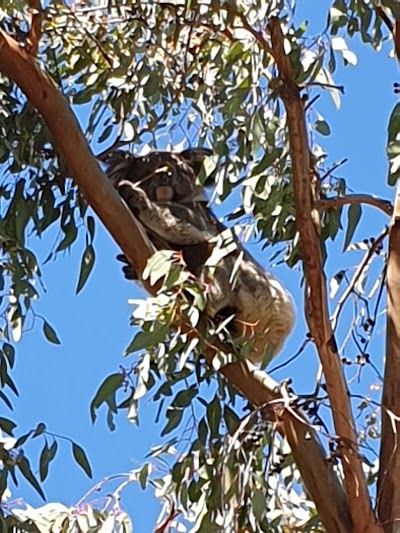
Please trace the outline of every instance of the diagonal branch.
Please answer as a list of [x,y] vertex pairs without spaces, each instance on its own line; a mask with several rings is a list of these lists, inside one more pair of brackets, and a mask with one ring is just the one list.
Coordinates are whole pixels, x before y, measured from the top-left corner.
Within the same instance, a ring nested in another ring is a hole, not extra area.
[[[11,38],[0,30],[0,71],[9,76],[19,87],[43,117],[70,171],[73,178],[90,204],[134,267],[137,272],[141,273],[153,252],[151,245],[131,214],[99,167],[66,100],[54,84],[39,68],[34,59]],[[325,453],[316,433],[302,414],[291,409],[284,409],[280,415],[281,425],[280,430],[287,438],[307,489],[312,496],[328,533],[350,533],[352,529],[346,497],[335,473],[331,462],[327,460]],[[228,365],[220,369],[224,376],[256,406],[263,406],[272,401],[281,399],[277,389],[277,383],[263,372],[256,370],[250,362],[244,361]],[[206,355],[207,361],[212,362],[215,352],[211,350]],[[156,288],[146,284],[147,291],[154,294]]]
[[353,522],[353,531],[362,533],[380,531],[372,510],[366,482],[362,467],[362,459],[357,447],[357,437],[347,387],[329,318],[325,274],[322,266],[319,235],[318,215],[313,208],[315,197],[313,180],[310,165],[310,152],[305,118],[304,103],[295,82],[290,61],[284,50],[284,37],[279,20],[275,18],[268,24],[279,75],[280,92],[286,111],[292,165],[297,227],[300,237],[300,245],[306,282],[306,317],[310,332],[318,350],[325,376],[327,391],[332,409],[335,428],[338,437],[346,490]]
[[139,272],[143,271],[148,257],[153,254],[153,249],[127,207],[123,207],[121,199],[109,181],[104,176],[87,144],[80,127],[66,100],[56,87],[51,79],[43,74],[32,57],[11,38],[0,30],[0,70],[11,78],[26,95],[28,99],[42,115],[53,136],[55,144],[65,160],[75,181],[79,186],[88,202],[100,218],[121,248],[125,251],[130,262]]

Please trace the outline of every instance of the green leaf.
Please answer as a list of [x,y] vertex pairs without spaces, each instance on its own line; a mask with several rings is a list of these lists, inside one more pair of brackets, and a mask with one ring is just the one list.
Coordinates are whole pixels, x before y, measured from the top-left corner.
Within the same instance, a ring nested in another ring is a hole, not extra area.
[[15,448],[17,448],[23,446],[28,439],[33,433],[32,429],[31,431],[30,431],[18,438],[15,444]]
[[214,398],[207,408],[207,421],[212,435],[215,436],[219,435],[219,430],[221,419],[221,407],[219,399],[216,394]]
[[193,384],[189,389],[183,390],[179,392],[178,393],[173,401],[173,406],[176,407],[185,408],[190,405],[194,397],[197,395],[198,391],[197,387]]
[[234,61],[242,55],[244,49],[244,45],[240,42],[236,42],[230,49],[227,55],[226,60],[229,61]]
[[345,241],[343,247],[343,251],[347,250],[348,247],[352,239],[355,232],[357,226],[361,218],[362,210],[361,206],[357,204],[354,204],[349,207],[348,212],[348,223],[346,232]]
[[19,458],[16,464],[22,474],[27,480],[35,489],[44,501],[46,499],[43,491],[40,485],[31,470],[29,460],[23,455],[19,457]]
[[125,351],[125,355],[141,350],[148,349],[155,346],[164,341],[167,334],[170,329],[171,328],[167,325],[155,327],[154,331],[141,331],[137,333],[132,341]]
[[388,133],[388,137],[389,141],[393,141],[396,140],[400,130],[400,103],[397,103],[392,112],[389,120]]
[[6,433],[11,436],[13,436],[13,432],[16,427],[16,424],[12,421],[8,419],[1,417],[0,418],[0,429],[4,431]]
[[89,232],[91,243],[93,241],[95,233],[95,221],[93,216],[89,215],[88,214],[87,221],[87,227]]
[[261,521],[264,519],[266,511],[266,497],[264,493],[259,489],[255,489],[253,492],[251,497],[254,513],[257,519],[257,520]]
[[33,434],[33,438],[34,438],[43,434],[47,429],[45,424],[43,423],[39,423],[35,429]]
[[40,480],[43,482],[46,478],[48,474],[50,462],[54,459],[58,448],[58,445],[56,441],[53,441],[52,445],[48,447],[47,441],[45,444],[40,456],[39,463],[39,472]]
[[255,175],[261,174],[274,163],[275,160],[281,155],[282,151],[282,149],[275,147],[274,148],[271,152],[266,153],[258,164],[254,167],[252,171],[252,175],[257,176]]
[[139,473],[139,479],[140,485],[143,490],[146,488],[147,484],[147,479],[150,472],[149,464],[147,463],[145,464],[144,464]]
[[238,428],[240,424],[240,419],[236,413],[227,405],[225,405],[224,408],[224,418],[225,422],[230,434],[234,434],[234,433]]
[[65,234],[64,238],[62,240],[59,244],[56,250],[56,253],[66,249],[70,247],[71,245],[76,239],[78,235],[78,231],[76,227],[74,222],[71,222],[71,223],[63,227],[63,230]]
[[174,409],[170,407],[169,407],[166,414],[168,421],[166,425],[162,431],[161,434],[162,437],[174,430],[179,424],[182,418],[184,411],[185,410],[179,409]]
[[95,259],[95,253],[94,249],[92,245],[88,245],[85,250],[82,259],[80,271],[79,279],[76,291],[77,295],[80,292],[86,283],[94,265]]
[[169,250],[162,250],[156,252],[148,261],[143,273],[142,278],[145,280],[149,278],[151,285],[155,285],[159,279],[164,278],[168,275],[171,267],[171,263],[173,258],[176,254],[176,252]]
[[6,356],[9,362],[10,368],[13,368],[15,360],[15,350],[13,346],[7,343],[4,343],[3,348],[4,353]]
[[393,110],[389,121],[388,132],[387,153],[389,161],[388,183],[391,187],[395,185],[400,174],[399,167],[398,158],[400,154],[400,140],[399,136],[400,128],[400,104],[398,103]]
[[115,394],[117,390],[121,387],[124,381],[124,375],[121,373],[116,373],[107,377],[100,386],[95,395],[90,405],[90,415],[93,424],[96,419],[96,411],[104,402],[108,402],[111,397],[115,399]]
[[98,143],[101,143],[108,139],[109,137],[112,133],[113,128],[112,125],[108,125],[104,130],[98,139]]
[[86,454],[82,448],[74,442],[72,442],[72,449],[73,455],[78,465],[82,468],[89,478],[92,478],[92,473],[90,465],[87,458]]
[[55,331],[45,319],[43,319],[43,331],[45,336],[48,341],[59,346],[61,343]]
[[330,126],[329,125],[326,121],[322,120],[318,120],[317,122],[316,120],[315,127],[316,131],[320,133],[321,135],[328,136],[331,134]]
[[0,397],[8,407],[11,411],[13,409],[11,401],[8,398],[0,389]]
[[[3,468],[0,472],[0,499],[2,499],[2,497],[6,489],[8,484],[7,483],[8,473],[9,471],[5,468]],[[7,532],[6,528],[5,530],[4,528],[4,532]]]

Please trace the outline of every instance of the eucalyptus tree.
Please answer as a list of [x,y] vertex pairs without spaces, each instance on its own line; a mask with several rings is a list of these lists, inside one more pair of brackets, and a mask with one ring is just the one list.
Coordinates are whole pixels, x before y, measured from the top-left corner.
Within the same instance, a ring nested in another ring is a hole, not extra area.
[[[358,68],[351,37],[377,52],[398,49],[395,30],[400,17],[397,1],[336,0],[313,15],[327,21],[321,34],[312,34],[297,13],[301,1],[291,0],[223,2],[190,0],[163,2],[14,0],[0,3],[1,140],[1,306],[0,397],[8,409],[18,388],[12,377],[18,342],[27,327],[40,326],[49,343],[60,343],[49,317],[38,317],[34,307],[41,294],[45,260],[62,260],[62,252],[85,242],[76,291],[83,289],[96,261],[94,233],[99,218],[138,272],[151,296],[134,310],[135,335],[127,348],[128,362],[103,380],[89,405],[93,422],[100,406],[107,405],[109,425],[122,409],[133,423],[138,423],[142,399],[151,398],[159,405],[158,419],[164,420],[159,446],[149,451],[149,460],[139,469],[126,474],[104,505],[91,499],[92,492],[71,509],[57,503],[36,509],[29,506],[3,504],[2,529],[13,526],[29,531],[129,531],[132,518],[118,505],[122,491],[130,482],[152,487],[163,506],[156,531],[282,531],[294,529],[340,532],[394,530],[399,515],[397,425],[399,410],[397,350],[399,338],[398,204],[354,190],[340,174],[344,161],[331,158],[323,145],[332,128],[319,109],[319,95],[328,93],[339,110],[344,87],[336,83],[337,64]],[[181,150],[190,146],[211,148],[214,155],[205,162],[199,181],[213,176],[216,197],[223,203],[234,196],[236,207],[226,218],[241,228],[241,235],[262,243],[261,262],[270,260],[301,272],[302,300],[296,298],[298,317],[305,313],[306,330],[296,330],[296,359],[319,355],[320,365],[312,395],[298,389],[289,364],[285,369],[289,380],[279,384],[269,376],[273,363],[259,370],[246,357],[246,346],[221,341],[219,332],[204,316],[203,289],[168,252],[152,255],[152,245],[102,172],[102,163],[112,151],[126,147],[140,154],[150,149]],[[39,493],[58,450],[58,440],[42,421],[30,432],[20,435],[11,415],[0,419],[3,434],[0,485],[4,498],[20,473]],[[399,107],[391,111],[387,140],[388,175],[381,180],[395,186],[399,173]],[[384,221],[375,238],[353,243],[358,224],[369,224],[367,205],[382,210]],[[350,365],[372,390],[383,384],[382,401],[371,393],[356,395],[345,371]],[[38,478],[23,450],[32,438],[43,438]],[[386,326],[386,363],[369,357],[377,331]],[[58,234],[47,259],[35,249],[35,237]],[[72,442],[74,460],[91,476],[89,459],[81,446]],[[348,252],[356,250],[359,263],[351,263]],[[325,265],[335,255],[333,276]],[[353,416],[355,407],[363,414],[363,422]],[[380,466],[375,458],[380,436]],[[86,125],[83,133],[75,117]],[[107,488],[107,479],[95,489]]]

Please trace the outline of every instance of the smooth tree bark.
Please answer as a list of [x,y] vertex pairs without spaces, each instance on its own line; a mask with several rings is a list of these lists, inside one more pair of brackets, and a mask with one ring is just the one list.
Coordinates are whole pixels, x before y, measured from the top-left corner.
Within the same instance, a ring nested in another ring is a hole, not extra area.
[[296,215],[296,224],[300,237],[300,248],[306,282],[305,293],[306,318],[311,335],[314,340],[322,365],[336,433],[336,454],[341,461],[344,474],[346,491],[353,523],[353,532],[361,533],[382,531],[372,510],[366,481],[362,467],[362,458],[358,449],[355,425],[350,404],[348,390],[329,317],[325,275],[321,258],[319,214],[314,204],[318,197],[318,186],[317,179],[310,164],[311,159],[306,125],[304,104],[299,88],[295,83],[290,60],[284,49],[284,37],[279,19],[274,19],[269,24],[273,53],[279,72],[280,94],[286,110],[292,168]]
[[381,411],[382,421],[382,432],[380,454],[380,465],[378,483],[377,507],[378,515],[384,529],[388,533],[397,530],[400,518],[400,381],[400,182],[398,182],[394,212],[389,233],[389,243],[387,273],[387,319],[386,342],[386,357]]

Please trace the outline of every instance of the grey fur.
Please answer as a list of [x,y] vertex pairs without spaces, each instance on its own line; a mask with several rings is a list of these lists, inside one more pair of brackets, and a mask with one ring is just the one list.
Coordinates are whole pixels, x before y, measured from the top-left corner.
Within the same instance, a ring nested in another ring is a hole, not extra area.
[[[111,160],[108,173],[132,212],[137,216],[158,249],[169,248],[182,251],[189,268],[207,288],[207,313],[212,317],[235,313],[233,334],[237,337],[251,337],[253,344],[249,358],[256,363],[261,363],[267,351],[272,356],[277,355],[291,331],[295,320],[295,310],[291,296],[279,281],[261,267],[227,228],[218,221],[202,199],[203,189],[196,183],[202,160],[208,155],[200,151],[192,151],[193,160],[197,156],[196,163],[191,162],[191,150],[176,154],[165,152],[155,152],[143,158],[116,153]],[[162,198],[169,201],[159,201],[161,186],[163,191]],[[225,248],[228,239],[230,249]]]

